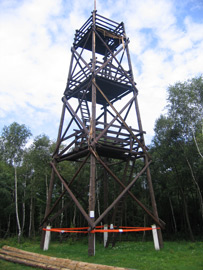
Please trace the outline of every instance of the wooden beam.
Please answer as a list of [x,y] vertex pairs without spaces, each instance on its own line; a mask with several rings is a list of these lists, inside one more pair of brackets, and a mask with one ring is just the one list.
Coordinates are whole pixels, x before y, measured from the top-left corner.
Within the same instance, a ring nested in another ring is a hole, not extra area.
[[51,161],[51,164],[55,172],[60,180],[63,184],[66,189],[74,202],[84,217],[91,226],[93,228],[95,227],[94,224],[83,208],[82,206],[72,192],[68,186],[68,185],[64,179],[63,179],[53,163]]
[[[151,216],[151,217],[156,223],[157,224],[162,228],[164,228],[163,223],[152,214],[144,205],[145,204],[143,204],[134,196],[132,192],[128,190],[127,193],[128,191],[128,193],[148,215]],[[102,165],[113,178],[114,179],[118,182],[123,189],[127,188],[126,187],[120,180],[108,167],[101,159],[96,152],[92,152],[95,156],[96,158]]]
[[120,194],[112,203],[97,219],[95,222],[95,226],[99,223],[110,210],[117,204],[120,200],[129,190],[134,184],[138,178],[142,175],[150,164],[152,162],[149,162],[149,163],[145,165],[143,169],[139,172],[137,176],[132,180],[128,186],[124,188],[124,189]]

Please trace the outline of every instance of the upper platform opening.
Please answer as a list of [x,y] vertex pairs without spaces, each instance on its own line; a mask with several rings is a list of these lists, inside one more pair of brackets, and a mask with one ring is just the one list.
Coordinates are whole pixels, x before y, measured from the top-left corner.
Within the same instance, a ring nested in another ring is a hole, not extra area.
[[[124,42],[126,38],[125,35],[124,29],[124,25],[122,22],[120,23],[115,22],[100,15],[96,13],[95,25],[95,29],[99,34],[101,37],[109,47],[112,52],[114,52],[119,45]],[[90,51],[92,51],[92,40],[93,20],[93,16],[90,16],[90,17],[79,30],[76,30],[73,46],[76,48],[80,47],[86,49]],[[100,40],[98,36],[96,34],[96,53],[103,55],[108,55],[108,52],[105,46]]]

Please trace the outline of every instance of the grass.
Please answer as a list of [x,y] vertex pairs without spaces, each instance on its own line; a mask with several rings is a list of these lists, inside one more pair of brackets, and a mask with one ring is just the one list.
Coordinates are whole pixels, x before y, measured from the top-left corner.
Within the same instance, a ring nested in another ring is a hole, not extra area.
[[[48,251],[42,251],[39,247],[39,241],[29,241],[27,240],[20,244],[10,238],[9,240],[0,240],[0,246],[9,245],[29,251],[62,258],[67,258],[75,260],[108,265],[130,268],[138,270],[203,270],[203,242],[197,242],[193,243],[184,241],[176,242],[164,242],[164,248],[160,251],[155,251],[154,247],[152,242],[118,242],[114,248],[110,247],[106,249],[99,243],[96,244],[96,254],[93,258],[88,256],[88,247],[86,241],[74,242],[66,241],[61,244],[58,242],[51,242],[50,247]],[[24,270],[32,269],[32,268],[7,262],[0,260],[0,269],[17,270],[23,269]]]

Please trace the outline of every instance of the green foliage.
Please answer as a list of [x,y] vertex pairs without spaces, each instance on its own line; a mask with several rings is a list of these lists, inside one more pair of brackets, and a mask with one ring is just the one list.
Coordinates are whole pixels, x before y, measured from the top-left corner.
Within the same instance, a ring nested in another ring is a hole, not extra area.
[[180,232],[184,235],[188,235],[192,241],[194,238],[193,233],[200,233],[199,229],[203,224],[203,216],[202,189],[203,191],[202,170],[203,160],[201,156],[201,152],[203,144],[202,128],[203,124],[203,78],[199,77],[183,83],[178,83],[168,88],[168,111],[166,115],[161,115],[156,122],[155,129],[155,134],[151,149],[152,158],[154,162],[152,169],[152,177],[154,182],[156,197],[160,215],[167,224],[167,231],[175,233],[177,237]]
[[15,208],[13,190],[14,189],[13,184],[14,173],[13,172],[13,168],[9,165],[3,161],[0,161],[0,196],[1,200],[0,207],[0,220],[1,230],[2,230],[0,235],[6,234],[7,227],[9,220],[10,217],[11,219],[11,215],[15,214]]
[[176,83],[175,85],[168,88],[168,109],[169,109],[168,113],[170,117],[174,120],[174,126],[181,130],[182,136],[189,138],[191,134],[192,129],[197,129],[198,125],[202,125],[203,107],[203,77],[200,77],[192,79],[182,83]]
[[15,122],[8,126],[4,126],[1,137],[3,149],[3,158],[11,164],[12,162],[16,163],[20,162],[23,154],[23,149],[26,143],[27,143],[27,139],[31,136],[31,133],[29,129],[24,125],[19,125],[19,124]]
[[45,212],[46,198],[47,189],[50,176],[50,167],[49,163],[51,159],[51,153],[50,151],[52,144],[48,137],[44,135],[37,136],[34,140],[32,145],[28,148],[25,148],[28,139],[31,133],[25,125],[20,125],[15,122],[8,127],[4,126],[0,140],[2,149],[0,163],[0,189],[1,201],[0,208],[1,212],[0,217],[1,217],[0,226],[1,229],[0,236],[5,237],[16,233],[16,225],[14,191],[14,167],[17,175],[17,168],[18,170],[18,174],[15,178],[17,182],[18,204],[19,218],[20,224],[26,235],[34,235]]

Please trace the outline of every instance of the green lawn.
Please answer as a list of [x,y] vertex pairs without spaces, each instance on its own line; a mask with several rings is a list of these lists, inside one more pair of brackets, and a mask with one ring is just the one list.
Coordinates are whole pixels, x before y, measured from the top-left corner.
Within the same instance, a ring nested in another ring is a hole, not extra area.
[[[10,240],[4,241],[0,240],[0,246],[9,245],[29,251],[43,254],[58,257],[67,258],[80,261],[102,264],[124,267],[140,270],[203,270],[203,242],[197,242],[193,243],[184,241],[176,242],[164,242],[164,248],[160,251],[155,251],[152,242],[127,242],[117,243],[116,247],[105,249],[101,244],[97,243],[96,248],[96,255],[93,257],[88,257],[87,252],[87,242],[76,242],[72,243],[68,242],[64,242],[61,244],[58,242],[51,242],[49,250],[44,253],[39,247],[39,242],[26,241],[22,244],[18,244],[14,241]],[[32,268],[7,262],[0,260],[0,269],[13,269],[18,270],[23,269],[32,269]]]

